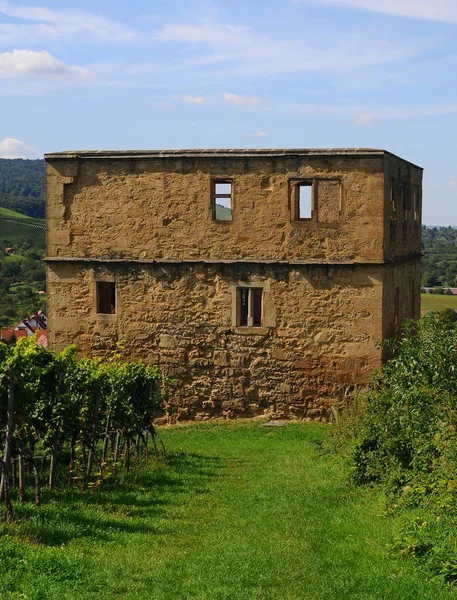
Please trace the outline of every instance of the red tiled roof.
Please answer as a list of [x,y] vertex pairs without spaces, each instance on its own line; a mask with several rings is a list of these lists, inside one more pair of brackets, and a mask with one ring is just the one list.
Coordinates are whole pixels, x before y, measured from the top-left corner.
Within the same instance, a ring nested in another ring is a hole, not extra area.
[[45,330],[41,330],[37,332],[37,344],[42,347],[47,348],[48,344],[47,335],[47,331]]
[[10,341],[13,337],[17,339],[18,338],[23,337],[27,337],[28,335],[26,330],[22,329],[21,330],[13,328],[9,328],[11,329],[2,330],[1,333],[1,339],[6,341]]

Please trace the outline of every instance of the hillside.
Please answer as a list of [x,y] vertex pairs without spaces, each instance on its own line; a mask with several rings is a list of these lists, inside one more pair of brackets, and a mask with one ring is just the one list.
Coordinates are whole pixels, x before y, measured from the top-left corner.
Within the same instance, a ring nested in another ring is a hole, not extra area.
[[6,159],[0,159],[0,207],[10,209],[35,218],[45,218],[45,187],[44,160]]
[[32,218],[12,210],[0,207],[0,247],[3,249],[7,247],[25,244],[43,251],[45,246],[45,223],[44,219]]

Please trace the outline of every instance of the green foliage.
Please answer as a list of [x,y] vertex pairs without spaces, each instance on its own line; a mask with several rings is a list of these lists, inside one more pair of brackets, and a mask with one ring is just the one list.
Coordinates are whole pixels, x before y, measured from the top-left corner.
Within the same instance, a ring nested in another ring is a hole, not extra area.
[[[126,454],[132,442],[138,448],[147,431],[154,433],[152,422],[155,415],[161,409],[164,398],[163,385],[164,381],[158,368],[140,363],[122,363],[115,358],[104,362],[99,359],[76,359],[74,346],[58,354],[37,345],[33,338],[20,338],[15,345],[9,347],[0,343],[0,423],[6,424],[8,390],[14,392],[14,425],[12,455],[32,462],[37,453],[44,457],[54,457],[60,464],[60,478],[62,482],[73,481],[83,486],[98,484],[101,480],[120,461],[120,450],[124,447]],[[0,429],[0,448],[5,445],[7,429]],[[50,478],[54,480],[56,474],[50,472]],[[92,466],[97,466],[96,473],[92,473]],[[108,452],[108,440],[112,449]]]
[[422,246],[423,256],[421,265],[422,275],[422,285],[426,287],[433,287],[438,286],[453,287],[457,287],[457,229],[452,227],[422,227]]
[[25,242],[16,246],[16,253],[9,256],[0,251],[0,328],[16,324],[19,320],[28,316],[39,309],[45,310],[45,299],[36,292],[46,289],[46,276],[45,265],[42,259],[44,252],[44,246],[43,249],[32,247]]
[[45,183],[44,160],[4,159],[0,159],[0,206],[9,209],[37,218],[43,219],[45,215]]
[[381,483],[385,487],[391,508],[426,511],[430,518],[420,517],[420,528],[415,521],[408,523],[396,542],[396,549],[423,559],[433,571],[448,580],[457,579],[457,549],[449,532],[455,530],[457,522],[457,315],[451,308],[438,313],[429,313],[420,321],[406,323],[402,337],[386,344],[393,357],[375,376],[373,387],[344,418],[336,430],[338,441],[351,445],[352,479],[356,484]]

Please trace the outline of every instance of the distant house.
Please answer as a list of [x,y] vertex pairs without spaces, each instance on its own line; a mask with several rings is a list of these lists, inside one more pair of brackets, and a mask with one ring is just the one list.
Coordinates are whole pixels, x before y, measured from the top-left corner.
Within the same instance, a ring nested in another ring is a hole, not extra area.
[[3,342],[9,342],[14,341],[21,337],[29,337],[37,333],[37,342],[39,346],[47,347],[47,318],[43,311],[39,310],[28,318],[22,320],[14,327],[6,329],[1,331],[0,338]]
[[37,345],[41,346],[42,347],[47,348],[48,344],[47,343],[47,330],[41,330],[37,332]]
[[28,337],[27,331],[25,330],[20,330],[16,328],[7,328],[9,329],[2,330],[0,336],[1,334],[1,341],[6,342],[13,342],[17,340],[18,338],[23,337]]
[[5,253],[6,255],[13,254],[17,251],[16,250],[14,247],[7,247],[9,248],[5,248]]

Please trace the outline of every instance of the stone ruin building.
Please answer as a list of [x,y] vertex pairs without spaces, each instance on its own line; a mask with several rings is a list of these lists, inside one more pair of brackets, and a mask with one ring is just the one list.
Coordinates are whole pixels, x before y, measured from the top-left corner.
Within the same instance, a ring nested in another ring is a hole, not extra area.
[[422,169],[382,149],[268,149],[264,150],[73,151],[47,154],[47,239],[49,343],[56,351],[75,343],[81,355],[106,356],[121,342],[123,358],[158,364],[165,374],[175,379],[170,398],[177,419],[270,414],[300,418],[326,419],[331,406],[369,382],[371,372],[382,364],[383,357],[378,342],[397,334],[404,319],[420,317],[421,202]]

